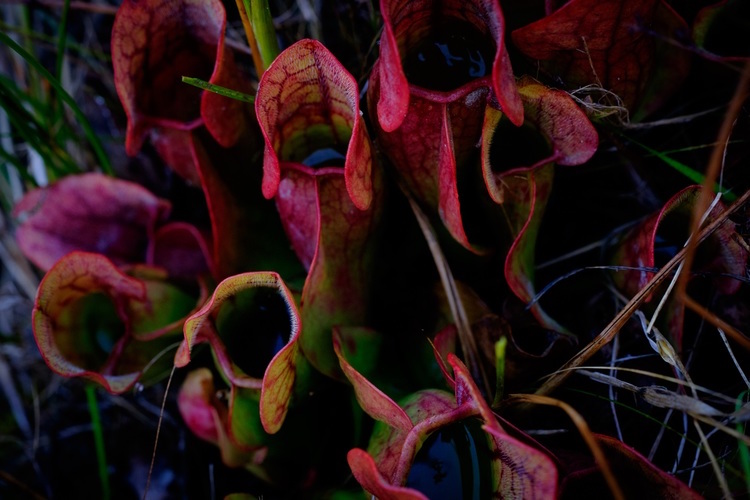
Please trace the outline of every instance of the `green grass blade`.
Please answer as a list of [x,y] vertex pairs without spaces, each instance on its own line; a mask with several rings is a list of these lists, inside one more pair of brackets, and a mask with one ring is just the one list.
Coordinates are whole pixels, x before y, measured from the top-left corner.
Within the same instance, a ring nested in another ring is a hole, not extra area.
[[[626,137],[627,140],[640,147],[658,158],[678,172],[697,184],[703,184],[705,177],[702,173],[674,159],[663,152],[654,149],[631,138]],[[731,202],[736,200],[737,196],[715,183],[713,188],[715,193],[721,192],[725,199]]]
[[43,77],[44,77],[55,90],[59,96],[70,108],[78,120],[99,162],[100,168],[106,173],[113,174],[111,164],[101,143],[81,109],[77,105],[74,99],[67,93],[58,80],[45,68],[27,51],[4,33],[0,32],[0,41],[9,47],[17,53]]
[[[738,440],[738,450],[746,488],[748,493],[750,493],[750,450],[745,442]],[[745,403],[745,399],[750,395],[750,391],[745,391],[737,398],[736,407],[736,411],[739,411]],[[746,431],[745,427],[747,423],[743,422],[736,422],[736,430],[740,433],[744,434]]]
[[254,96],[250,95],[207,82],[198,78],[182,76],[182,80],[183,82],[208,91],[227,97],[244,102],[252,104],[254,103]]
[[70,0],[64,0],[59,27],[58,34],[57,49],[55,65],[55,76],[60,82],[62,79],[62,66],[66,49],[67,35],[67,22],[70,5]]
[[101,417],[96,397],[96,387],[90,384],[85,387],[89,411],[92,422],[92,430],[94,437],[96,454],[98,466],[98,473],[102,489],[102,500],[108,500],[111,498],[111,492],[109,480],[109,475],[107,467],[102,424]]

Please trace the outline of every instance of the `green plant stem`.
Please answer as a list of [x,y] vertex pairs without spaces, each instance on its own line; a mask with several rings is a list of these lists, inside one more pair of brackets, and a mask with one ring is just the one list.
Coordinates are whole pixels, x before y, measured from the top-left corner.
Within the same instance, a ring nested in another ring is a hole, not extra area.
[[17,53],[43,77],[44,77],[55,90],[63,101],[70,106],[72,111],[78,120],[99,162],[100,167],[103,172],[112,175],[113,171],[108,157],[99,139],[94,132],[86,117],[70,95],[64,89],[57,78],[56,78],[45,68],[27,51],[6,34],[0,31],[0,41]]
[[264,70],[269,66],[280,52],[273,22],[267,0],[243,0],[243,4],[253,31],[264,66]]
[[102,490],[102,500],[108,500],[111,498],[111,494],[107,464],[104,443],[103,432],[100,413],[96,397],[96,387],[92,385],[87,385],[85,390],[92,423],[92,430],[94,438],[98,467],[98,473]]

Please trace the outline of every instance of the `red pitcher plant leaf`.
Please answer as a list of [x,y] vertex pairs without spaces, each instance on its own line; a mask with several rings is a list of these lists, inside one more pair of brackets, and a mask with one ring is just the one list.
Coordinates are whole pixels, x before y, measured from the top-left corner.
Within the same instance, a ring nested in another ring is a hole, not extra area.
[[403,182],[418,201],[438,213],[452,236],[465,247],[475,251],[480,250],[470,243],[464,227],[459,196],[458,177],[474,157],[481,132],[484,107],[491,94],[514,124],[519,125],[523,122],[523,111],[504,43],[505,22],[498,3],[494,1],[443,2],[422,1],[383,1],[380,8],[385,23],[380,47],[381,55],[373,70],[368,91],[371,115],[377,117],[378,138],[385,153],[395,166]]
[[504,41],[505,21],[498,3],[493,1],[439,2],[428,0],[411,1],[387,0],[380,3],[384,26],[380,47],[380,63],[374,70],[382,88],[376,99],[378,121],[385,131],[392,132],[399,128],[408,114],[411,98],[426,98],[437,102],[455,100],[479,87],[491,88],[503,109],[517,125],[523,121],[523,112],[514,85],[513,75]]
[[169,202],[158,198],[137,184],[95,173],[65,177],[51,186],[30,191],[14,207],[14,215],[20,222],[16,235],[19,246],[29,260],[45,271],[50,269],[57,260],[72,251],[77,250],[102,253],[118,264],[144,262],[147,247],[154,235],[155,227],[166,219],[171,209]]
[[[59,260],[45,276],[40,285],[33,313],[34,335],[43,358],[53,371],[67,377],[84,377],[96,382],[112,393],[121,393],[133,386],[148,363],[170,343],[174,342],[174,337],[166,334],[179,332],[180,321],[195,303],[195,299],[156,280],[157,270],[150,271],[148,280],[127,275],[104,256],[82,252],[72,252]],[[165,309],[150,301],[168,298],[170,307]]]
[[[703,498],[701,495],[673,476],[659,469],[634,449],[614,438],[608,436],[597,434],[595,438],[603,450],[612,470],[618,478],[626,498],[641,498],[648,497],[678,500]],[[587,467],[570,472],[562,481],[562,488],[565,498],[571,498],[601,494],[606,496],[608,492],[602,481],[598,468],[593,463]]]
[[551,459],[544,453],[510,436],[503,428],[481,395],[466,367],[454,354],[448,354],[448,361],[452,368],[455,394],[433,389],[422,390],[406,398],[399,406],[357,373],[341,353],[340,345],[336,344],[341,364],[364,410],[377,420],[367,452],[357,448],[350,450],[347,457],[354,476],[368,493],[387,498],[481,497],[510,495],[527,498],[553,498],[557,491],[557,470]]
[[750,12],[747,2],[740,0],[724,0],[703,8],[697,15],[693,25],[693,39],[695,43],[701,49],[701,54],[708,59],[724,62],[737,62],[746,61],[750,56],[750,43],[748,43],[746,35],[747,21],[750,17]]
[[380,211],[381,171],[373,168],[372,148],[358,107],[359,93],[355,80],[333,56],[317,41],[303,39],[282,52],[264,74],[259,85],[256,102],[256,111],[265,140],[263,192],[267,196],[274,196],[286,231],[299,258],[309,270],[302,293],[301,308],[303,328],[300,338],[301,350],[316,369],[332,377],[342,376],[331,343],[332,326],[356,326],[365,325],[371,270],[370,260]]
[[634,119],[639,119],[658,108],[678,87],[689,71],[690,54],[669,41],[688,31],[685,21],[662,0],[571,0],[545,17],[512,32],[512,40],[524,54],[539,61],[543,70],[552,77],[562,81],[566,88],[571,89],[593,85],[598,86],[617,94]]
[[[549,88],[528,77],[523,77],[519,82],[518,88],[523,103],[526,120],[522,128],[515,128],[505,122],[502,113],[489,106],[486,111],[482,139],[482,166],[485,182],[492,199],[502,207],[513,240],[505,261],[505,277],[512,292],[525,303],[533,303],[530,310],[544,327],[563,333],[565,329],[545,313],[535,300],[535,255],[537,235],[552,186],[555,162],[561,165],[576,165],[584,163],[592,157],[598,146],[598,134],[582,110],[578,108],[567,93]],[[528,144],[528,151],[519,153],[517,145],[520,141]]]
[[256,103],[256,112],[265,140],[263,193],[269,199],[278,193],[283,168],[280,163],[288,162],[313,166],[331,166],[343,163],[347,191],[353,204],[361,210],[368,209],[372,199],[372,151],[363,119],[359,110],[359,91],[356,81],[341,64],[321,43],[314,40],[301,40],[284,51],[265,72],[259,85]]
[[228,411],[225,403],[221,401],[217,394],[210,369],[200,368],[189,373],[180,389],[178,396],[178,408],[187,426],[196,436],[217,446],[220,450],[223,463],[231,467],[238,467],[260,461],[268,451],[264,447],[249,451],[241,448],[230,439],[226,426]]
[[265,199],[261,192],[262,173],[260,165],[260,132],[254,127],[239,142],[230,148],[224,148],[203,130],[192,133],[190,147],[201,178],[201,184],[207,203],[211,222],[213,242],[213,266],[214,278],[218,281],[243,272],[272,269],[286,278],[295,277],[304,273],[288,243],[278,212],[273,202]]
[[249,83],[244,79],[235,63],[233,54],[224,44],[226,14],[220,1],[191,2],[186,0],[125,0],[117,11],[112,33],[112,55],[116,88],[128,118],[126,149],[129,155],[134,155],[140,150],[144,140],[150,133],[157,149],[170,166],[189,181],[198,184],[199,180],[195,166],[189,161],[189,132],[204,124],[218,142],[227,147],[233,145],[245,130],[247,117],[245,103],[195,88],[182,82],[182,76],[197,77],[215,84],[241,91],[249,91]]
[[[650,216],[626,235],[613,259],[614,264],[636,268],[616,273],[614,277],[616,285],[628,296],[632,296],[647,284],[657,269],[667,263],[687,242],[693,209],[700,194],[701,186],[687,186],[669,199],[659,211]],[[735,294],[743,284],[732,276],[744,276],[748,255],[746,248],[739,243],[735,225],[727,220],[698,249],[693,270],[715,274],[712,283],[718,292],[725,295]],[[674,302],[669,308],[666,316],[667,330],[680,351],[682,333],[682,305]],[[724,210],[724,204],[718,202],[706,219],[710,221]],[[655,297],[653,293],[645,300],[650,301]]]
[[204,342],[209,343],[218,366],[234,390],[247,389],[257,395],[256,411],[266,432],[272,434],[278,431],[284,421],[295,379],[300,321],[294,300],[278,274],[270,272],[251,272],[230,277],[220,283],[207,303],[186,321],[184,329],[185,340],[174,360],[177,366],[185,366],[190,360],[190,353],[196,344]]

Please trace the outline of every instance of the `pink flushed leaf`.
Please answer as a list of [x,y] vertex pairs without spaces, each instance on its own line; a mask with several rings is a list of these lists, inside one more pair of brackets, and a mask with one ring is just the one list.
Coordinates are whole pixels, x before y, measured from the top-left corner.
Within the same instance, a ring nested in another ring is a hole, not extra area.
[[121,393],[132,387],[140,375],[140,371],[150,359],[128,351],[128,345],[131,341],[130,323],[127,314],[128,302],[132,300],[143,301],[147,297],[144,282],[126,275],[102,255],[79,252],[73,252],[62,258],[45,276],[40,284],[32,317],[34,335],[43,359],[54,372],[67,377],[85,377],[98,383],[113,393]]
[[278,274],[270,272],[253,272],[234,276],[226,279],[219,284],[208,302],[184,323],[185,342],[175,358],[175,365],[184,367],[190,360],[190,352],[197,343],[206,342],[210,344],[217,362],[224,375],[234,386],[260,392],[259,413],[264,428],[269,434],[278,431],[286,414],[294,383],[300,323],[294,300]]
[[347,360],[342,351],[340,334],[334,329],[333,342],[334,352],[338,358],[342,371],[354,388],[356,398],[361,408],[374,419],[383,422],[396,429],[407,431],[413,427],[412,422],[403,410],[391,399],[357,371]]
[[359,108],[359,93],[356,81],[333,55],[320,43],[314,40],[301,40],[282,52],[264,74],[259,85],[256,101],[256,112],[265,140],[263,193],[268,199],[276,195],[281,179],[280,162],[302,163],[316,151],[326,148],[345,152],[344,171],[347,191],[354,205],[361,210],[367,209],[372,201],[372,151]]
[[248,90],[234,62],[232,54],[224,45],[225,11],[220,1],[214,0],[196,3],[183,0],[126,0],[119,8],[113,27],[112,40],[112,54],[116,87],[128,119],[126,146],[127,154],[134,155],[139,151],[147,135],[154,134],[157,148],[170,165],[192,182],[197,183],[198,177],[194,167],[176,162],[185,160],[184,147],[188,140],[188,132],[205,123],[215,139],[225,146],[230,146],[238,140],[245,126],[246,116],[241,102],[207,92],[203,92],[182,82],[181,76],[195,77],[238,90]]
[[195,226],[182,222],[171,222],[157,229],[147,249],[146,262],[151,265],[161,267],[167,270],[170,277],[182,280],[192,280],[207,273],[212,274],[213,260],[210,248],[205,237]]
[[170,203],[158,198],[137,184],[94,173],[66,177],[49,187],[36,189],[26,194],[14,208],[14,215],[20,223],[16,236],[20,248],[31,261],[46,272],[58,259],[72,251],[78,250],[101,253],[119,264],[145,261],[146,246],[154,235],[155,226],[166,218],[170,210]]
[[226,429],[227,415],[227,409],[225,404],[219,401],[210,370],[206,368],[200,368],[188,374],[178,394],[178,408],[183,419],[192,432],[202,439],[218,446],[220,450],[223,463],[231,467],[239,467],[251,462],[259,454],[265,453],[262,449],[250,451],[241,449],[231,440]]
[[221,422],[215,402],[216,392],[213,382],[213,376],[208,368],[200,368],[188,373],[178,395],[178,408],[186,424],[195,435],[204,440],[218,445]]
[[[430,0],[409,1],[397,0],[387,0],[380,3],[384,26],[380,47],[380,63],[374,70],[378,75],[382,89],[377,98],[377,116],[383,131],[392,132],[399,128],[407,115],[413,87],[427,87],[408,81],[407,72],[417,73],[417,68],[404,67],[419,50],[428,50],[421,45],[429,43],[430,37],[445,31],[456,30],[455,22],[465,23],[467,28],[476,30],[482,37],[486,37],[488,55],[492,60],[492,66],[487,71],[488,61],[481,60],[482,67],[466,72],[473,80],[459,83],[457,92],[480,85],[490,87],[505,111],[518,126],[523,122],[523,115],[504,41],[505,22],[498,2],[485,0],[437,2]],[[447,92],[441,90],[429,92],[431,100],[439,101]],[[461,57],[454,57],[444,69],[451,73],[462,70],[450,70],[453,63],[462,61]],[[457,47],[458,50],[476,50],[481,57],[485,56],[475,46]],[[444,73],[434,77],[446,79],[458,76]],[[473,44],[468,38],[462,38],[461,42],[467,45]],[[454,38],[448,37],[450,43],[455,43]],[[467,52],[465,57],[477,55]]]
[[[656,498],[678,500],[699,499],[703,497],[673,476],[659,469],[634,449],[614,438],[597,433],[596,440],[603,450],[610,465],[626,498]],[[610,494],[601,486],[600,473],[598,467],[592,463],[590,467],[572,471],[562,479],[563,496],[573,498],[582,495],[606,495]]]
[[617,94],[636,118],[653,110],[674,92],[689,71],[689,52],[668,44],[670,40],[687,31],[686,22],[661,0],[571,0],[547,16],[512,33],[512,40],[524,54],[541,62],[541,66],[551,77],[561,79],[569,89],[591,85],[599,85]]
[[366,491],[381,500],[427,500],[427,497],[415,490],[401,486],[391,484],[380,472],[373,458],[365,451],[354,447],[347,455],[347,460],[355,478]]

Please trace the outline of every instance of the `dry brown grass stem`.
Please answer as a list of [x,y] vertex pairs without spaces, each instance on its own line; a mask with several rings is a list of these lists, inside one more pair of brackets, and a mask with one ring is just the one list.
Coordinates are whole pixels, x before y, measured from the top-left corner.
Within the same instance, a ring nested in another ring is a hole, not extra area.
[[434,231],[427,217],[408,191],[402,187],[402,191],[408,200],[425,238],[438,271],[457,330],[465,361],[473,377],[482,383],[487,398],[491,398],[491,388],[488,377],[481,360],[476,342],[452,272],[436,238]]
[[[731,133],[742,106],[748,95],[750,80],[750,59],[745,65],[733,97],[730,102],[717,137],[716,144],[712,151],[707,167],[703,185],[693,210],[690,234],[696,234],[699,228],[702,216],[708,209],[712,199],[713,188],[719,176],[723,163],[725,146],[729,141]],[[686,287],[698,242],[692,237],[688,242],[684,260],[684,265],[686,272],[682,274],[678,280],[676,288],[676,296],[680,299],[687,299]]]
[[707,239],[714,231],[724,223],[729,216],[743,206],[750,198],[750,189],[701,230],[696,237],[690,239],[695,241],[695,245],[689,245],[680,250],[672,259],[653,276],[646,286],[636,293],[617,315],[610,322],[592,341],[547,380],[537,391],[536,395],[547,395],[553,392],[571,373],[570,369],[581,366],[604,346],[609,343],[639,308],[646,298],[654,292],[658,286],[664,282],[685,258],[690,249]]
[[248,14],[245,8],[244,0],[236,0],[236,5],[241,18],[242,23],[248,43],[255,68],[256,68],[257,76],[260,79],[266,69],[262,59],[252,26],[248,17]]
[[589,448],[612,494],[614,499],[625,499],[624,494],[615,477],[604,453],[585,420],[572,406],[560,400],[546,396],[529,394],[514,394],[509,396],[507,403],[511,404],[515,402],[537,404],[556,407],[562,409],[569,417],[577,429]]

